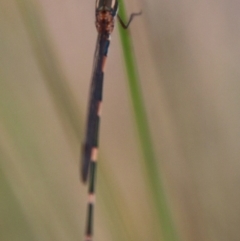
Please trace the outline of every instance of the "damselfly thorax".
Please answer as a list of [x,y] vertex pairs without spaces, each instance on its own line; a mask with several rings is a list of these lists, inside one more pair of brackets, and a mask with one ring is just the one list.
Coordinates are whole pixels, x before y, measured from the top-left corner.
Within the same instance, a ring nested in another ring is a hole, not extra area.
[[100,11],[96,13],[96,23],[95,23],[97,30],[99,34],[103,34],[107,36],[109,36],[112,32],[114,28],[114,17],[111,13],[110,11]]

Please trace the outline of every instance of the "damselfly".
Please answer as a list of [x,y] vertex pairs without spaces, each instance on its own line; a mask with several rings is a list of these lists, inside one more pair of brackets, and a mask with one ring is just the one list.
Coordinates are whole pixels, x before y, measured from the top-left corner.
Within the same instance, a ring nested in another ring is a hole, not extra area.
[[107,57],[109,45],[110,45],[110,36],[114,28],[114,22],[116,15],[120,23],[123,28],[127,29],[129,25],[134,17],[141,14],[141,12],[137,13],[132,13],[127,24],[125,24],[117,13],[118,9],[118,0],[96,0],[96,20],[95,24],[98,32],[97,40],[94,58],[94,62],[90,92],[87,121],[86,128],[86,134],[83,146],[81,170],[81,177],[83,182],[86,183],[89,175],[89,188],[88,192],[89,196],[88,205],[87,217],[86,236],[85,240],[88,241],[92,240],[93,228],[93,214],[95,190],[95,185],[96,165],[98,150],[98,139],[100,118],[102,101],[102,96],[104,73],[104,68]]

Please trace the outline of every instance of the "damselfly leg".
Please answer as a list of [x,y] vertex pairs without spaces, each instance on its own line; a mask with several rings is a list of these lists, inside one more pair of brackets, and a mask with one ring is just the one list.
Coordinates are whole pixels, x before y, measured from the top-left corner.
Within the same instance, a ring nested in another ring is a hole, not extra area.
[[142,11],[141,11],[137,13],[132,13],[130,16],[128,21],[127,24],[124,23],[119,14],[117,15],[119,22],[124,29],[127,29],[132,21],[134,17],[138,16],[142,14]]

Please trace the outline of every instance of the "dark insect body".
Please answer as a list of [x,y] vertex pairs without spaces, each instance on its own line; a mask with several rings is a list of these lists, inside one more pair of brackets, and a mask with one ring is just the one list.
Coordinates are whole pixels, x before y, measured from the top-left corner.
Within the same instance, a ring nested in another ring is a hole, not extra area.
[[118,0],[97,0],[95,12],[96,14],[96,21],[95,23],[98,34],[94,58],[94,62],[90,92],[85,138],[82,150],[81,173],[81,179],[85,184],[89,178],[89,188],[88,192],[89,196],[88,200],[87,223],[85,241],[92,241],[93,231],[93,213],[95,197],[95,183],[98,149],[98,140],[100,119],[102,102],[102,97],[104,74],[104,67],[106,62],[110,41],[110,36],[114,29],[115,17],[117,16],[120,23],[123,28],[127,29],[134,16],[142,14],[140,13],[132,13],[126,26],[117,13],[118,9]]

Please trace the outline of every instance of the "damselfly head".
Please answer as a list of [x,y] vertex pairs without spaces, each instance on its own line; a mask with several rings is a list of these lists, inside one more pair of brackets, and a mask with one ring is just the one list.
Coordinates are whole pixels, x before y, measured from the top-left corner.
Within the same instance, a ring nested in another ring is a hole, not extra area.
[[118,8],[118,1],[116,0],[97,0],[96,3],[96,15],[97,13],[97,12],[102,11],[106,11],[110,12],[113,17],[116,15]]

